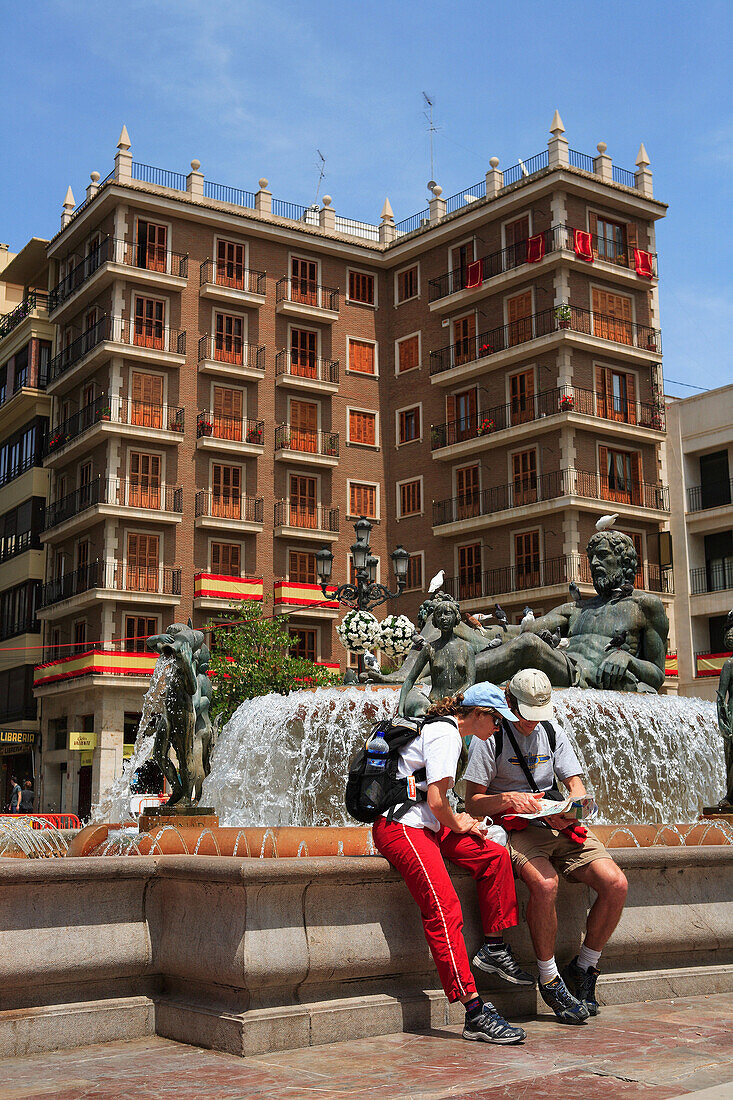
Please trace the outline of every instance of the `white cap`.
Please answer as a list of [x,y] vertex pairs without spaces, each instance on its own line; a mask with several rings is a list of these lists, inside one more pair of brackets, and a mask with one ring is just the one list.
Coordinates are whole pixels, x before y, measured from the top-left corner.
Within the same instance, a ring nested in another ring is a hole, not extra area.
[[529,721],[537,722],[552,719],[554,711],[552,700],[552,688],[548,677],[543,671],[531,668],[518,671],[508,684],[508,689],[517,701],[520,716]]

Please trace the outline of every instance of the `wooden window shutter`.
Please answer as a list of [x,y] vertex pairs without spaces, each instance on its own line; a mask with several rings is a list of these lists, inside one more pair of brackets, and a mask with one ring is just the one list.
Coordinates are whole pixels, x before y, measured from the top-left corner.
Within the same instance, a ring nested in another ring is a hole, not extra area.
[[643,589],[645,587],[644,582],[644,570],[642,546],[642,538],[641,534],[637,532],[632,532],[630,536],[634,544],[637,556],[637,570],[634,581],[635,587]]
[[375,371],[375,346],[371,343],[364,341],[349,339],[349,368],[354,371],[367,374],[374,375]]
[[627,422],[631,424],[636,424],[637,420],[636,409],[636,402],[637,398],[636,391],[636,380],[633,372],[626,375],[627,403]]
[[598,243],[597,239],[598,229],[598,219],[596,214],[592,212],[588,212],[588,224],[590,233],[592,238],[592,248],[594,256],[598,257]]
[[398,347],[398,373],[411,369],[419,365],[419,337],[415,335],[399,342]]
[[446,420],[448,424],[454,424],[456,420],[456,395],[446,395]]
[[604,368],[600,366],[596,366],[595,370],[596,378],[596,398],[597,416],[604,418],[608,417],[606,385],[606,373]]
[[625,229],[626,242],[628,251],[628,260],[629,266],[633,266],[633,249],[638,247],[638,232],[637,225],[630,222],[626,224]]
[[608,447],[601,445],[598,452],[599,456],[599,468],[601,495],[602,499],[610,499],[609,476],[609,470]]
[[631,495],[633,503],[639,505],[643,504],[642,464],[640,452],[631,452],[631,472],[632,478]]

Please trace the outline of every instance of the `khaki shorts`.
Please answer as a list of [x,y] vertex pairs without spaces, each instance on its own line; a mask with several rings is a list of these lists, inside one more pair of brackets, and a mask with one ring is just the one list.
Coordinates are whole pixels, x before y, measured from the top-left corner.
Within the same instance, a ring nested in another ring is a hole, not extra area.
[[525,830],[510,830],[509,835],[509,849],[514,869],[518,874],[526,863],[538,857],[543,857],[550,861],[554,867],[566,877],[570,876],[573,872],[599,859],[611,857],[608,851],[590,830],[582,845],[571,840],[556,830],[529,824]]

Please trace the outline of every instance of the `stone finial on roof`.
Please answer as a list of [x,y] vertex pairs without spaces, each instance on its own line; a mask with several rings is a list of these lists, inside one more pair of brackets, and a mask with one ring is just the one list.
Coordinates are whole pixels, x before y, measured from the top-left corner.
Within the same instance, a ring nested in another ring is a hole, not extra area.
[[323,195],[322,197],[323,207],[329,207],[332,202],[332,197],[329,195]]
[[384,222],[394,222],[394,214],[388,197],[386,197],[381,214],[381,220]]
[[126,125],[123,124],[120,136],[118,141],[117,148],[125,151],[130,150],[131,144]]
[[645,148],[643,143],[641,143],[636,161],[637,168],[635,174],[635,187],[646,197],[653,197],[653,176],[649,166],[650,162]]
[[193,172],[198,172],[201,166],[201,162],[195,158],[190,162],[190,166]]
[[72,211],[75,207],[75,199],[70,184],[67,189],[66,195],[63,204],[62,204],[64,208],[68,207]]
[[644,168],[648,167],[650,163],[647,152],[643,143],[641,142],[635,164],[640,168]]
[[550,131],[553,135],[558,136],[565,133],[565,129],[558,111],[556,108],[550,129]]
[[75,206],[75,199],[70,185],[69,184],[62,207],[61,222],[61,230],[70,222]]

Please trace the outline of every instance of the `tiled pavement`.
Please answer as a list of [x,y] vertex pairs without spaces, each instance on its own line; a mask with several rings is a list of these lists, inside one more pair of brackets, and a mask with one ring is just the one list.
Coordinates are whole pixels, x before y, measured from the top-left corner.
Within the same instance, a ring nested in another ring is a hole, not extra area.
[[425,1033],[399,1034],[245,1059],[186,1046],[158,1038],[108,1044],[0,1061],[0,1100],[162,1100],[181,1096],[199,1100],[238,1100],[250,1097],[277,1100],[377,1100],[505,1100],[598,1100],[634,1098],[663,1100],[704,1091],[706,1100],[733,1097],[733,994],[605,1008],[601,1017],[582,1027],[564,1027],[547,1015],[527,1021],[528,1041],[520,1047],[498,1047],[462,1041],[457,1026]]

